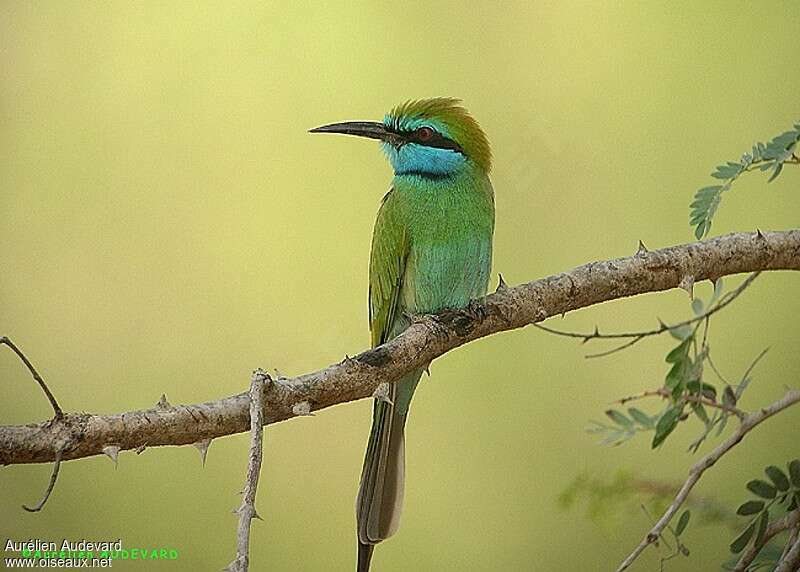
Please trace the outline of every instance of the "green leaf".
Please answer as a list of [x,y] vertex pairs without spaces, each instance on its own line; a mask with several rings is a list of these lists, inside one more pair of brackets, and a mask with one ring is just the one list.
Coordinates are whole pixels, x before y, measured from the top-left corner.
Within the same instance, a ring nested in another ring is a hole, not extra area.
[[700,223],[706,223],[707,213],[706,211],[692,211],[690,218],[690,226],[694,226]]
[[730,545],[730,549],[732,553],[737,554],[741,552],[745,548],[752,537],[755,531],[756,522],[754,520]]
[[677,362],[672,366],[665,379],[665,386],[670,389],[680,388],[683,380],[686,367],[685,366],[685,362]]
[[691,515],[690,510],[685,510],[681,515],[677,524],[675,532],[675,536],[680,536],[685,529],[689,522]]
[[764,501],[756,500],[752,500],[746,502],[739,506],[737,510],[737,514],[743,516],[751,515],[759,513],[763,509],[765,505]]
[[644,427],[650,429],[654,428],[655,423],[652,418],[639,409],[633,407],[628,409],[628,412],[632,419]]
[[693,394],[702,396],[713,401],[716,401],[716,389],[713,385],[697,380],[691,380],[686,385],[686,389]]
[[677,425],[682,412],[682,407],[676,406],[672,406],[664,412],[657,422],[655,434],[650,447],[655,448],[662,444],[663,442],[675,428]]
[[751,382],[751,378],[744,377],[740,382],[733,394],[735,401],[733,404],[735,405],[738,401]]
[[777,162],[776,160],[775,166],[773,172],[770,176],[767,181],[768,183],[771,182],[779,176],[783,168],[783,162]]
[[774,499],[777,493],[776,488],[764,481],[759,479],[748,481],[746,488],[759,497],[766,499]]
[[788,491],[790,487],[789,479],[783,471],[776,466],[768,466],[765,470],[766,474],[775,486],[776,489],[782,492]]
[[608,417],[617,424],[625,428],[632,427],[633,422],[629,419],[622,413],[614,409],[610,409],[605,412]]
[[724,284],[723,278],[718,278],[714,284],[714,289],[710,304],[717,300],[721,295],[723,290]]
[[701,240],[705,235],[710,227],[710,223],[707,221],[703,221],[698,224],[695,230],[695,236],[697,240]]
[[767,143],[763,158],[769,159],[773,159],[777,158],[786,151],[786,150],[791,144],[796,142],[799,134],[795,131],[787,131],[777,136]]
[[690,203],[690,209],[693,213],[697,213],[704,214],[711,202],[712,202],[713,198],[709,197],[710,198],[699,198]]
[[737,176],[741,173],[743,166],[739,163],[728,162],[726,165],[721,165],[717,166],[715,171],[710,175],[713,177],[719,179],[725,180],[733,178]]
[[800,459],[793,459],[788,465],[790,478],[792,484],[795,488],[800,489]]
[[675,363],[684,360],[688,354],[690,340],[686,340],[671,350],[667,355],[665,361],[668,363]]
[[730,385],[726,385],[726,386],[723,392],[723,404],[729,407],[735,407],[737,402],[737,398],[735,393],[733,389]]
[[669,331],[672,336],[679,341],[683,341],[691,337],[694,331],[692,327],[687,324],[684,325],[670,328]]
[[692,302],[691,306],[693,311],[696,316],[702,315],[704,310],[704,304],[702,300],[696,297]]
[[723,185],[714,185],[710,186],[704,187],[696,191],[695,198],[712,198],[718,194],[723,188]]
[[703,405],[699,403],[693,402],[689,402],[692,409],[698,417],[704,424],[709,424],[710,420],[706,411]]

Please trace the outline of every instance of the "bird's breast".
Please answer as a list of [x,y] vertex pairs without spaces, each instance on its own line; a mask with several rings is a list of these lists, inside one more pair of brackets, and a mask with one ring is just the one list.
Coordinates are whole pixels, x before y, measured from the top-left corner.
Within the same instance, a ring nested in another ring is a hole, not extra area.
[[490,196],[473,188],[464,186],[442,192],[414,205],[407,223],[410,245],[401,294],[401,301],[407,312],[415,313],[434,312],[447,307],[464,307],[470,300],[484,295],[488,285],[492,255],[492,238],[494,223],[494,208]]

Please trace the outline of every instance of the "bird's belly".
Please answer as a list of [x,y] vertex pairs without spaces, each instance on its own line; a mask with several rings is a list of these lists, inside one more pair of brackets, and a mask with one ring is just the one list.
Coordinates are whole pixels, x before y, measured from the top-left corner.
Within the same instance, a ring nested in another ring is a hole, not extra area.
[[491,263],[491,238],[483,239],[473,236],[457,240],[445,241],[418,245],[412,248],[407,263],[401,294],[401,303],[406,311],[412,313],[426,313],[439,311],[444,308],[463,307],[472,299],[485,295],[488,283]]

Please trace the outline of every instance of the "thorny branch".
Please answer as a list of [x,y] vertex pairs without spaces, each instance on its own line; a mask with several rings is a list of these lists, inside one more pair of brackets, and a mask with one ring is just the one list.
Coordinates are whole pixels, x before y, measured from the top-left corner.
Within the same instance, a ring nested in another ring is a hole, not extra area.
[[617,572],[621,572],[629,568],[632,564],[647,547],[657,541],[672,519],[686,500],[689,494],[706,470],[713,466],[716,462],[740,442],[750,431],[770,417],[800,402],[800,390],[788,390],[781,399],[755,412],[746,415],[737,429],[731,436],[711,452],[693,465],[690,469],[686,479],[668,508],[636,547],[617,568]]
[[271,381],[270,376],[260,369],[253,373],[249,394],[250,404],[250,425],[251,443],[248,462],[247,474],[240,507],[235,511],[239,516],[237,531],[237,556],[226,568],[226,572],[247,572],[249,568],[249,546],[251,522],[253,518],[261,518],[255,510],[255,500],[262,459],[263,427],[264,416],[263,399],[266,384]]
[[[276,379],[264,393],[265,424],[275,423],[338,404],[371,396],[379,385],[394,381],[412,369],[424,367],[436,358],[463,344],[499,332],[519,328],[571,311],[608,301],[649,292],[655,292],[732,274],[770,270],[800,270],[800,230],[737,233],[654,251],[641,250],[631,257],[589,263],[569,271],[509,288],[503,284],[483,301],[479,309],[447,310],[436,315],[417,317],[403,334],[387,343],[319,371],[288,379]],[[248,430],[250,426],[248,393],[244,393],[198,404],[173,406],[164,401],[149,409],[113,414],[67,413],[50,421],[22,425],[0,426],[0,465],[50,462],[56,458],[55,443],[63,443],[62,461],[102,454],[109,450],[141,450],[145,447],[192,444]]]
[[[629,341],[608,351],[585,355],[586,358],[603,357],[630,347],[648,337],[656,336],[671,330],[695,324],[708,319],[714,314],[721,310],[735,300],[744,290],[748,288],[761,272],[759,271],[753,273],[735,289],[725,295],[715,304],[709,307],[706,311],[695,317],[688,320],[671,325],[660,322],[660,326],[654,329],[635,332],[615,333],[601,333],[597,327],[592,333],[585,333],[564,331],[537,324],[532,325],[544,331],[555,335],[581,339],[583,344],[595,339],[628,339]],[[692,280],[681,286],[689,291],[692,296],[694,281]]]
[[[376,389],[464,344],[495,333],[534,324],[550,317],[615,299],[678,287],[690,291],[695,282],[743,272],[756,272],[737,289],[708,311],[687,323],[703,320],[732,301],[764,270],[800,270],[800,229],[781,232],[738,233],[650,252],[643,247],[632,257],[589,263],[570,271],[510,288],[502,280],[496,292],[464,310],[446,310],[435,315],[414,318],[408,330],[390,342],[319,371],[289,379],[270,380],[260,369],[253,376],[250,392],[191,406],[171,406],[164,396],[154,408],[113,415],[64,414],[41,377],[24,355],[8,338],[0,337],[0,344],[8,345],[21,359],[49,399],[56,416],[50,421],[19,426],[0,426],[0,465],[56,461],[50,483],[40,504],[27,510],[40,510],[52,492],[62,461],[105,453],[115,460],[119,450],[143,451],[147,446],[195,444],[203,453],[213,438],[251,429],[251,443],[247,480],[239,513],[237,556],[228,570],[247,571],[251,518],[258,518],[254,505],[261,461],[263,425],[303,415],[319,409],[373,395]],[[647,546],[657,541],[704,472],[714,464],[759,423],[800,401],[800,390],[791,390],[780,400],[756,412],[728,411],[740,417],[741,425],[731,437],[693,466],[669,508],[617,570],[626,570]],[[626,347],[642,338],[671,329],[663,323],[657,331],[610,335],[551,332],[587,339],[606,337],[629,337]],[[794,534],[778,569],[790,570],[800,559],[800,542]]]

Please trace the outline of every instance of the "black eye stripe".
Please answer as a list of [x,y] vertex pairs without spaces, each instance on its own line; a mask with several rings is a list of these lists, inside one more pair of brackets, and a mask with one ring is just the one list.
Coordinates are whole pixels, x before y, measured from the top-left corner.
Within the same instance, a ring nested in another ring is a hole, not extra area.
[[444,136],[435,130],[432,130],[433,132],[432,136],[423,141],[415,132],[405,133],[404,135],[408,141],[424,146],[451,150],[459,153],[464,154],[463,150],[459,144],[452,140]]
[[415,143],[424,146],[435,148],[448,149],[466,156],[462,147],[454,141],[444,136],[435,129],[431,128],[433,135],[428,139],[424,141],[419,138],[415,130],[411,131],[401,130],[396,118],[391,121],[389,128],[391,131],[403,138],[405,143]]

